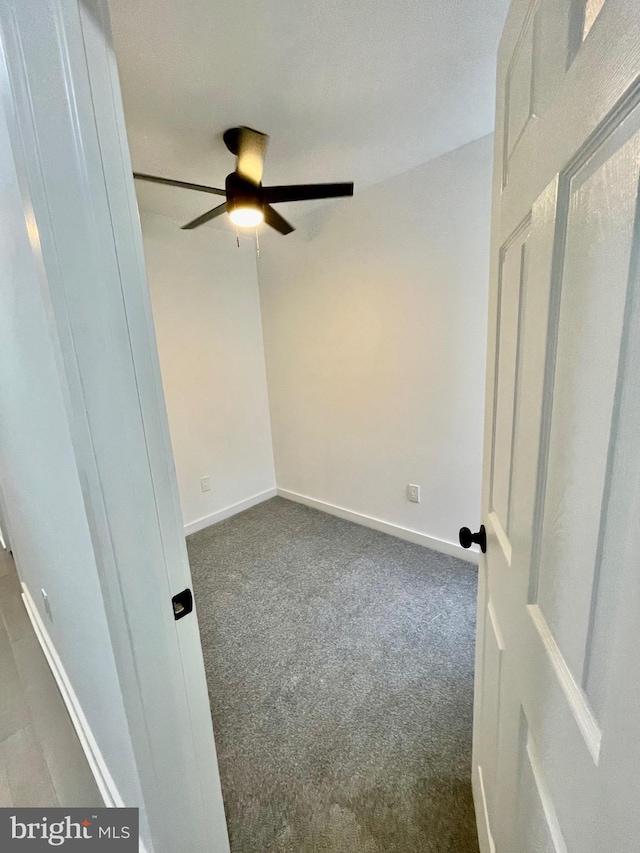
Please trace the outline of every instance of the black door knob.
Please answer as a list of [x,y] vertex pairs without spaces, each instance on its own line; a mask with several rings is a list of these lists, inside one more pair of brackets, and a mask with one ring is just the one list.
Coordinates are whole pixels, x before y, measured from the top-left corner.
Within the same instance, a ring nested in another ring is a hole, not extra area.
[[466,549],[470,548],[473,543],[478,544],[483,554],[486,553],[486,531],[484,525],[481,525],[479,531],[476,533],[472,533],[468,527],[461,528],[459,532],[459,541],[461,546]]

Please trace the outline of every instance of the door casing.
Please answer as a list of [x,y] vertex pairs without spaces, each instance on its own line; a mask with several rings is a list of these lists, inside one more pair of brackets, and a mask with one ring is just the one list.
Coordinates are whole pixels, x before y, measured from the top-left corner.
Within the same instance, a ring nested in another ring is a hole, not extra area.
[[140,229],[106,0],[0,0],[0,35],[10,82],[1,95],[9,121],[33,251],[42,267],[42,293],[48,310],[74,448],[125,707],[137,766],[155,853],[188,850],[227,852],[229,848],[196,612],[176,623],[172,613],[171,597],[191,585],[146,278]]

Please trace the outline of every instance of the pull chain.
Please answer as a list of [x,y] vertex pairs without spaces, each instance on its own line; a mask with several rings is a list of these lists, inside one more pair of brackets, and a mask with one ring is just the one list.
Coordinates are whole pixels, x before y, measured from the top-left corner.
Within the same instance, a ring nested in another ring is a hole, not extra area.
[[239,232],[239,228],[237,226],[236,229],[236,235],[237,247],[240,248]]
[[258,229],[256,226],[255,234],[256,246],[257,257],[259,260],[260,256],[260,249],[259,238]]

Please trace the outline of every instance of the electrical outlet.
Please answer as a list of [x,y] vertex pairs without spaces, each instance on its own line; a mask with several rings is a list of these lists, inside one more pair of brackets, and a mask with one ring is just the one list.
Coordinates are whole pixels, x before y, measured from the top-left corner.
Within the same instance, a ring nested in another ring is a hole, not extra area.
[[210,476],[206,476],[201,478],[200,482],[201,484],[201,488],[202,492],[205,492],[210,490],[211,489],[210,480]]
[[410,502],[420,503],[420,486],[411,484],[407,485],[407,497]]
[[45,611],[50,620],[52,620],[52,614],[50,602],[47,595],[46,591],[42,588],[41,590],[44,606]]

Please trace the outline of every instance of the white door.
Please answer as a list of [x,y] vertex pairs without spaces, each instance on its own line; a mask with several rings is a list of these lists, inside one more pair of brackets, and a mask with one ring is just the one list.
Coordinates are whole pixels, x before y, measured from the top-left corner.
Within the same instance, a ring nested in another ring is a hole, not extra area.
[[640,177],[640,2],[629,0],[513,0],[499,51],[486,425],[482,520],[487,530],[487,552],[480,565],[473,779],[482,853],[629,853],[640,850],[640,399],[640,230],[638,185]]
[[[158,853],[226,853],[229,849],[196,612],[176,620],[171,599],[191,585],[144,267],[140,229],[105,0],[0,0],[0,107],[5,113],[22,199],[25,222],[13,224],[26,229],[40,283],[88,521],[128,728],[118,732],[124,743],[131,742],[138,779],[125,778],[129,790],[139,784],[141,799],[123,804],[142,807],[145,847]],[[122,804],[116,773],[96,760],[108,804]]]

